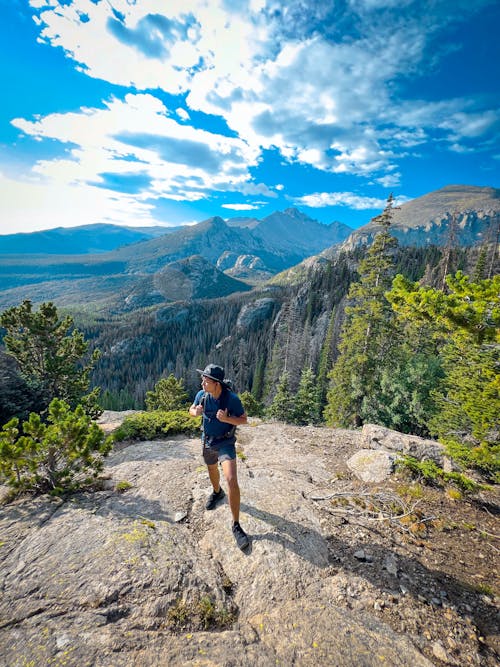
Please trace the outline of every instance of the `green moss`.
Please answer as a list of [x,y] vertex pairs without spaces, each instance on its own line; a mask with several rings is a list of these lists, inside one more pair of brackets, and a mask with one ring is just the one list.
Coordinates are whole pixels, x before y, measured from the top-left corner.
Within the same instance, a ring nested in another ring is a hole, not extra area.
[[175,603],[167,612],[166,623],[169,627],[178,630],[198,630],[221,629],[229,627],[235,621],[235,616],[233,612],[221,605],[217,605],[212,596],[205,595],[188,602],[179,598]]
[[115,490],[120,493],[122,493],[129,489],[133,487],[133,485],[129,482],[125,480],[123,480],[118,482],[115,486]]

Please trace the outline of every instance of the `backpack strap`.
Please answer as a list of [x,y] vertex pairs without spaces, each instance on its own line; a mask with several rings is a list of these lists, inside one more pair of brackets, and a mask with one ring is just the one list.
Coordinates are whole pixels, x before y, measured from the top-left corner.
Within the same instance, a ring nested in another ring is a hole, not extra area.
[[225,387],[223,387],[221,395],[219,399],[219,403],[220,409],[224,411],[228,408],[229,398],[229,390]]
[[[230,391],[227,387],[223,387],[221,395],[219,399],[219,403],[220,409],[224,411],[224,410],[228,409],[229,400],[230,396]],[[224,440],[226,438],[233,437],[236,431],[236,426],[232,424],[230,430],[223,436]]]

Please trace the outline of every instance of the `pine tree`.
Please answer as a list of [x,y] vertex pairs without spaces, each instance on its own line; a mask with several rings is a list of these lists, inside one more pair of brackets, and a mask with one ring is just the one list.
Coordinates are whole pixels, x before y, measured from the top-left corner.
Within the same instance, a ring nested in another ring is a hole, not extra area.
[[324,405],[328,388],[328,374],[332,366],[333,360],[333,337],[335,326],[336,309],[332,309],[329,321],[327,332],[321,349],[318,368],[318,376],[317,380],[318,386],[318,394],[321,407]]
[[59,398],[65,401],[72,407],[82,403],[88,415],[95,417],[101,412],[97,402],[99,390],[95,389],[88,394],[90,373],[100,353],[95,350],[87,364],[81,363],[89,347],[81,332],[74,328],[71,316],[60,319],[55,305],[49,302],[41,304],[38,311],[34,313],[31,301],[25,300],[21,305],[4,311],[0,317],[0,323],[6,330],[4,341],[7,352],[18,361],[20,373],[28,385],[32,389],[41,397],[42,409],[46,409],[53,398]]
[[433,394],[437,407],[437,412],[429,421],[429,428],[447,448],[449,453],[461,463],[477,467],[493,477],[500,478],[500,422],[498,416],[500,412],[500,287],[500,276],[475,282],[459,271],[455,276],[447,276],[447,294],[440,290],[420,286],[399,276],[395,279],[393,289],[389,296],[395,308],[409,319],[422,320],[431,324],[443,342],[441,353],[444,375],[441,383]]
[[297,393],[295,399],[295,405],[292,416],[293,422],[300,425],[317,424],[320,420],[320,410],[319,393],[315,375],[312,368],[308,367],[303,369]]
[[261,401],[263,394],[264,386],[265,364],[265,357],[261,356],[256,364],[255,371],[251,388],[251,392],[254,397],[257,401]]
[[179,410],[187,407],[189,403],[189,397],[185,389],[184,383],[183,379],[176,379],[174,375],[170,374],[167,378],[163,378],[158,381],[152,391],[147,391],[145,399],[146,408],[148,411],[157,410],[169,411],[174,410]]
[[248,416],[257,417],[262,417],[264,413],[264,406],[256,399],[252,393],[246,391],[241,393],[240,398],[245,411]]
[[338,358],[330,374],[330,383],[324,415],[328,425],[336,426],[349,426],[362,424],[366,418],[366,403],[379,390],[381,370],[390,363],[391,350],[395,342],[395,332],[393,328],[394,316],[390,305],[384,295],[391,284],[394,273],[394,250],[397,246],[397,241],[389,232],[393,203],[392,194],[378,221],[382,229],[376,236],[365,257],[358,266],[359,281],[352,284],[348,296],[349,305],[345,309],[346,316],[343,325]]
[[271,418],[288,423],[293,421],[294,406],[292,397],[289,386],[289,373],[285,370],[281,375],[279,379],[274,397],[271,404],[266,411],[266,415]]
[[19,429],[19,420],[15,417],[5,424],[0,433],[0,478],[17,490],[32,489],[41,492],[61,493],[92,481],[102,469],[104,456],[108,454],[112,446],[112,441],[85,413],[80,404],[72,412],[68,403],[54,398],[49,405],[47,423],[42,422],[39,414],[31,413],[29,418]]

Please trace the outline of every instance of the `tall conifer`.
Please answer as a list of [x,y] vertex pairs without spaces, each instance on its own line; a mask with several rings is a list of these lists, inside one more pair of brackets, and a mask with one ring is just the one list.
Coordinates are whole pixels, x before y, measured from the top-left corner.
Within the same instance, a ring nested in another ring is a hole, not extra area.
[[330,374],[330,384],[325,411],[325,418],[328,424],[342,426],[361,425],[365,418],[366,404],[377,390],[380,380],[381,371],[388,362],[394,339],[394,333],[392,325],[394,318],[391,307],[384,294],[390,287],[394,273],[394,250],[397,246],[397,241],[389,232],[394,198],[390,195],[385,208],[377,221],[381,228],[358,268],[359,280],[351,285],[339,349],[339,356]]

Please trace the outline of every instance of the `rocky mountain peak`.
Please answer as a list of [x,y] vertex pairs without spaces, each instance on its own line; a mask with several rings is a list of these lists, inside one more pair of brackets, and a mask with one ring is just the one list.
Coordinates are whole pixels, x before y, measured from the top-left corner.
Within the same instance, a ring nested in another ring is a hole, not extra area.
[[[451,231],[450,227],[454,225],[455,243],[462,246],[470,246],[488,240],[489,235],[493,235],[499,224],[500,208],[500,190],[492,187],[450,185],[404,203],[393,209],[391,232],[405,246],[446,245]],[[363,243],[371,243],[375,234],[381,230],[376,216],[367,224],[354,231],[342,245],[342,249],[350,249]]]

